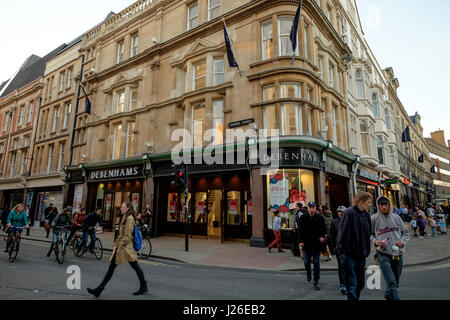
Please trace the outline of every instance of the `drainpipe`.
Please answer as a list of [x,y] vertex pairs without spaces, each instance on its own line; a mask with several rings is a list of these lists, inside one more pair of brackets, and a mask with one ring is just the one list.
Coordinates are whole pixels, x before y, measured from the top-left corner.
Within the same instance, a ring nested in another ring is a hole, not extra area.
[[70,157],[69,166],[72,166],[73,158],[74,141],[77,118],[77,117],[79,106],[79,102],[81,91],[81,86],[83,78],[84,66],[85,56],[84,54],[80,57],[82,57],[81,67],[79,83],[77,96],[75,113],[72,131],[72,136],[70,148]]
[[39,100],[38,112],[37,117],[36,124],[34,127],[34,134],[33,145],[33,149],[31,157],[31,161],[29,169],[28,176],[31,176],[32,167],[34,159],[35,148],[37,137],[37,133],[40,116],[40,112],[42,101],[42,97],[40,97]]

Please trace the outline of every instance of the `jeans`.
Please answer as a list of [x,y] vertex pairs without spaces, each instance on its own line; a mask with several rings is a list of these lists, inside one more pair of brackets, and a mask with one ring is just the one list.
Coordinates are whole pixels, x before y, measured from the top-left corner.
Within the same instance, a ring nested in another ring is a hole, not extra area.
[[87,240],[88,242],[88,238],[90,235],[91,241],[89,247],[89,249],[93,249],[96,237],[95,230],[90,230],[92,231],[84,231],[83,234],[83,240],[81,246],[81,248],[85,248],[86,246]]
[[338,270],[340,286],[343,286],[344,284],[343,272],[342,267],[342,260],[341,255],[337,249],[336,251],[336,256],[338,264]]
[[[53,232],[52,245],[55,245],[56,244],[59,233],[57,232]],[[65,248],[66,242],[66,230],[63,230],[59,232],[62,232],[62,237],[64,245]]]
[[314,270],[314,282],[315,282],[319,281],[320,277],[320,250],[312,251],[308,250],[304,250],[304,263],[308,278],[309,277],[311,277],[311,258],[313,258]]
[[365,274],[366,258],[356,258],[348,256],[343,254],[341,257],[342,268],[343,274],[344,284],[347,290],[347,296],[348,300],[359,300],[362,289],[365,287]]
[[435,237],[436,237],[436,227],[431,227],[432,231],[432,236]]
[[[112,261],[109,266],[108,270],[101,284],[100,285],[101,288],[104,288],[108,282],[109,282],[112,277],[117,266],[115,263],[115,255]],[[135,262],[129,262],[130,266],[134,269],[137,275],[140,282],[141,287],[144,287],[146,284],[144,274],[140,266],[137,261],[133,261]]]
[[298,231],[292,233],[292,247],[293,255],[297,257],[299,257],[300,256],[299,241]]
[[400,278],[402,272],[403,260],[403,256],[400,256],[400,260],[393,260],[391,256],[377,252],[376,255],[379,261],[380,268],[383,274],[387,287],[385,294],[385,298],[389,300],[399,300],[397,288],[399,284]]
[[273,248],[276,244],[278,248],[278,251],[280,251],[282,250],[281,243],[281,232],[279,231],[274,230],[275,240],[268,246],[271,248]]

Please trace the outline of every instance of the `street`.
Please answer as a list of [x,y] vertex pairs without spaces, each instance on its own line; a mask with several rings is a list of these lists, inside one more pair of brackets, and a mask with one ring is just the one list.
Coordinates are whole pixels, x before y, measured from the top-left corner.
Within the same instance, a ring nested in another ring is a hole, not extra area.
[[[133,270],[127,265],[119,266],[100,299],[126,300],[130,299],[175,300],[325,300],[346,300],[346,297],[338,294],[338,277],[335,271],[325,271],[321,273],[321,291],[314,291],[311,284],[306,281],[305,272],[288,272],[256,271],[192,265],[160,260],[151,259],[146,261],[140,261],[149,285],[149,293],[138,297],[131,295],[140,286]],[[87,293],[86,288],[98,286],[108,267],[109,252],[105,252],[102,261],[98,261],[88,253],[81,258],[77,258],[69,251],[63,265],[59,265],[53,254],[50,259],[45,256],[48,249],[48,244],[23,239],[16,263],[9,263],[7,255],[2,252],[0,256],[0,299],[14,300],[23,299],[91,300],[96,299]],[[450,299],[450,260],[430,265],[405,268],[402,277],[399,292],[401,299],[425,300]],[[75,264],[81,268],[81,290],[69,290],[65,285],[70,274],[66,274],[66,268]],[[361,300],[383,300],[385,285],[382,278],[382,290],[363,290]]]

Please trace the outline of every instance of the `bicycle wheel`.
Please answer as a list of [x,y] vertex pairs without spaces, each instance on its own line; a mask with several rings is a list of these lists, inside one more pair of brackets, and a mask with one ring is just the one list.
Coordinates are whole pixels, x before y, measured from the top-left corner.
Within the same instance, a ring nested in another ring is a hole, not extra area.
[[73,248],[73,252],[75,256],[80,257],[86,252],[86,248],[85,248],[80,251],[77,250],[81,247],[82,241],[81,237],[79,237],[74,240]]
[[10,257],[10,262],[14,262],[18,254],[20,246],[20,240],[16,237],[13,242],[10,248],[9,259]]
[[142,246],[142,247],[138,254],[142,259],[148,259],[151,255],[152,249],[152,245],[150,239],[143,239]]
[[78,237],[76,236],[75,235],[67,245],[67,248],[69,248],[69,250],[73,251],[74,249],[74,245],[75,241]]
[[100,239],[96,238],[95,240],[94,247],[94,254],[97,260],[101,260],[103,255],[103,247],[101,242]]
[[62,239],[59,239],[55,247],[55,252],[56,258],[59,264],[63,264],[64,260],[64,243]]

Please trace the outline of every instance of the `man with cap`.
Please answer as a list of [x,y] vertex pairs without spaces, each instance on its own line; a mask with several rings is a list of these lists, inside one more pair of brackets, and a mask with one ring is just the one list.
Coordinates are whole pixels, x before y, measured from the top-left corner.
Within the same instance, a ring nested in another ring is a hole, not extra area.
[[319,280],[320,278],[320,254],[322,246],[325,242],[326,228],[323,216],[316,213],[317,207],[314,202],[308,202],[308,213],[301,216],[299,230],[299,237],[300,245],[304,251],[304,263],[307,274],[307,282],[311,281],[311,259],[313,259],[314,267],[314,290],[320,290]]
[[339,227],[343,213],[348,209],[343,206],[338,206],[337,213],[338,217],[332,221],[330,229],[329,242],[329,247],[331,254],[336,256],[338,264],[338,270],[340,286],[340,292],[342,295],[346,295],[347,291],[344,284],[344,280],[342,270],[341,258],[340,255],[339,250],[336,249],[336,245]]
[[410,237],[410,233],[399,216],[393,213],[391,203],[387,197],[382,196],[377,201],[378,213],[371,217],[372,231],[371,241],[377,247],[375,256],[378,262],[387,286],[385,297],[386,300],[399,300],[397,288],[398,288],[403,262],[403,254],[407,243]]

